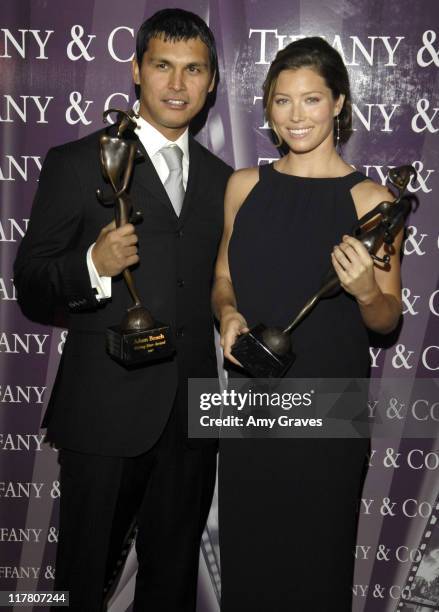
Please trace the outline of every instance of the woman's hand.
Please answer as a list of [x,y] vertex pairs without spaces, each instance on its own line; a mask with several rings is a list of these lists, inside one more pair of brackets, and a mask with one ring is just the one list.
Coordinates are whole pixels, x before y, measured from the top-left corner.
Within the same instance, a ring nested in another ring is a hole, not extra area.
[[241,367],[243,366],[231,355],[231,349],[238,336],[249,331],[246,320],[244,318],[236,309],[231,310],[221,317],[220,326],[220,335],[221,339],[220,343],[224,351],[224,356],[233,363]]
[[344,235],[343,240],[340,244],[335,246],[331,255],[333,266],[339,278],[341,286],[349,293],[355,297],[360,304],[365,303],[369,303],[375,296],[381,292],[375,278],[373,261],[365,246],[358,240],[351,236]]

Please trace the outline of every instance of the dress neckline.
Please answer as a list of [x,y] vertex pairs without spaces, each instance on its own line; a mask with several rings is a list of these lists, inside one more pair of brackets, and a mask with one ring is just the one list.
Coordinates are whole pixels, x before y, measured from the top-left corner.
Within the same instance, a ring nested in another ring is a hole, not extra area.
[[274,168],[274,161],[269,166],[272,172],[278,175],[283,176],[290,178],[302,180],[319,181],[330,181],[348,179],[346,178],[351,177],[356,174],[363,174],[357,170],[353,170],[353,171],[343,176],[333,177],[306,177],[282,172]]

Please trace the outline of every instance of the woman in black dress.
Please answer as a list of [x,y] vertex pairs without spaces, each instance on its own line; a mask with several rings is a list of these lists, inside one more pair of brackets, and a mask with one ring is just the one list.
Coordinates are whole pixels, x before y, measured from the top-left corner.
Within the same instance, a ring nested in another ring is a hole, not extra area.
[[[321,301],[293,333],[293,345],[297,358],[285,377],[306,378],[368,377],[369,370],[369,348],[366,328],[385,334],[394,329],[401,315],[400,252],[402,232],[396,238],[389,266],[377,267],[362,244],[348,234],[356,220],[382,201],[392,199],[390,192],[354,170],[338,154],[335,143],[347,141],[351,130],[351,99],[347,72],[340,55],[321,38],[306,38],[290,44],[275,57],[264,84],[264,109],[272,129],[287,153],[273,164],[236,171],[230,179],[225,200],[225,230],[219,253],[213,295],[214,310],[220,322],[222,344],[225,357],[239,367],[230,350],[237,336],[259,322],[283,328],[319,288],[332,261],[343,290],[333,297]],[[219,473],[219,510],[222,581],[222,612],[351,612],[355,544],[359,501],[367,463],[368,439],[221,439]]]

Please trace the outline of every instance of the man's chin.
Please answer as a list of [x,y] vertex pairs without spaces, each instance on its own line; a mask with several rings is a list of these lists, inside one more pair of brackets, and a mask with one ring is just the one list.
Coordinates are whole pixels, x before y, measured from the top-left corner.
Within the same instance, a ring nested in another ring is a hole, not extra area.
[[166,128],[167,129],[182,129],[188,126],[192,118],[191,118],[186,121],[172,122],[166,122],[161,123],[162,127]]
[[165,127],[169,129],[181,129],[189,125],[192,120],[200,113],[201,109],[188,108],[182,110],[172,109],[168,109],[163,115],[160,119],[160,123]]
[[196,115],[197,114],[192,113],[179,111],[173,112],[172,111],[162,118],[161,123],[164,127],[171,128],[181,128],[189,124]]
[[197,113],[191,113],[179,111],[177,112],[170,111],[170,112],[160,116],[155,115],[151,115],[147,113],[143,114],[140,110],[140,115],[148,122],[152,125],[159,131],[165,130],[168,131],[184,131],[189,125]]

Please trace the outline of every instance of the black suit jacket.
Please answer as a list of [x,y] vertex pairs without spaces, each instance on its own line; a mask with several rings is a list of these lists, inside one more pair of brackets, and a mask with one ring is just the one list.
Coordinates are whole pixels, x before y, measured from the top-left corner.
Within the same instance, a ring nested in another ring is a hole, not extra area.
[[58,446],[88,453],[107,455],[134,456],[148,450],[158,438],[164,427],[177,394],[180,406],[186,404],[186,382],[189,377],[213,377],[217,376],[210,297],[213,269],[223,225],[223,199],[226,181],[233,170],[190,137],[189,144],[189,177],[181,216],[177,217],[161,182],[148,156],[135,166],[130,191],[135,209],[143,210],[143,222],[137,226],[140,262],[132,271],[142,300],[156,319],[171,325],[177,334],[177,355],[172,359],[129,370],[111,359],[105,352],[105,329],[119,323],[126,310],[132,303],[122,276],[112,279],[112,299],[104,304],[98,303],[91,287],[86,262],[86,251],[96,239],[101,228],[114,218],[114,208],[100,205],[95,194],[98,187],[110,192],[102,177],[99,158],[99,131],[85,138],[50,150],[44,162],[27,232],[20,246],[14,268],[18,300],[25,314],[37,320],[60,305],[68,310],[68,333],[52,395],[42,424],[47,427],[48,439]]

